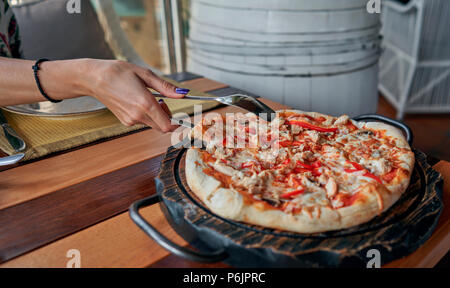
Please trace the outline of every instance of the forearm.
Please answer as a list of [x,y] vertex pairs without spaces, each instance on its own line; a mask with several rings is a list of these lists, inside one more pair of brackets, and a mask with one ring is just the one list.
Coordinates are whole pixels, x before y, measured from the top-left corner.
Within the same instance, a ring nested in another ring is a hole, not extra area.
[[[37,87],[32,68],[35,61],[0,57],[0,106],[3,106],[46,101],[39,91]],[[38,73],[42,87],[48,96],[54,99],[67,99],[86,95],[86,90],[84,85],[88,59],[80,59],[78,60],[69,60],[44,62],[40,64],[40,69]]]

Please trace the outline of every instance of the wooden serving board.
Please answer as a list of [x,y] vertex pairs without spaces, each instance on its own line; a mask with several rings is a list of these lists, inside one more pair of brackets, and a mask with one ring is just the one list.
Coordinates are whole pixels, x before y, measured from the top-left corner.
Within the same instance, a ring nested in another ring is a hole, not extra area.
[[186,149],[169,148],[162,163],[159,179],[161,184],[156,187],[162,201],[162,210],[175,231],[193,246],[202,251],[213,251],[225,249],[229,256],[224,262],[239,267],[285,267],[289,266],[302,267],[328,267],[365,266],[368,260],[367,253],[370,249],[376,249],[381,252],[382,265],[405,256],[415,251],[431,236],[443,208],[442,199],[442,176],[431,168],[422,152],[415,150],[416,162],[410,185],[401,198],[387,211],[367,223],[344,230],[312,234],[304,234],[282,231],[231,221],[214,214],[198,200],[188,186],[185,177],[184,165]]

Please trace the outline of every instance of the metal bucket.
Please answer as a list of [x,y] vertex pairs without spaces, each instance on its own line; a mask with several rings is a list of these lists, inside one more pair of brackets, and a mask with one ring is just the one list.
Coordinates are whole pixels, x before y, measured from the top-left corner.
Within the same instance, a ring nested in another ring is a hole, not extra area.
[[188,70],[234,86],[299,109],[317,111],[333,115],[345,114],[354,115],[375,112],[377,103],[378,61],[380,53],[379,19],[378,15],[368,14],[366,10],[367,1],[359,0],[314,1],[306,0],[291,1],[287,0],[276,1],[254,0],[241,1],[235,0],[191,0],[191,6],[190,33],[188,43]]

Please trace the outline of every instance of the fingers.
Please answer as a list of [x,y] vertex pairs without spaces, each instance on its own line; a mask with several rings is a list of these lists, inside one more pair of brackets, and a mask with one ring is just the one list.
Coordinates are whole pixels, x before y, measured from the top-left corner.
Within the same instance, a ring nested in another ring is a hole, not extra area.
[[[145,107],[146,115],[154,121],[162,132],[168,132],[172,131],[174,127],[172,127],[169,114],[165,111],[161,105],[157,102],[153,95],[147,97],[151,98],[149,100],[151,104],[150,107]],[[148,92],[151,94],[149,90]]]
[[178,127],[176,126],[170,125],[168,129],[169,130],[163,130],[159,125],[154,122],[152,118],[147,115],[145,115],[145,116],[141,121],[141,123],[153,128],[157,130],[165,133],[170,132],[176,129]]
[[135,115],[138,123],[142,123],[165,133],[175,130],[177,126],[171,124],[171,120],[172,115],[170,110],[165,102],[161,98],[161,101],[157,101],[153,94],[143,85],[142,85],[140,94],[142,95],[137,108],[141,111]]
[[[159,103],[161,107],[164,111],[168,115],[169,119],[172,119],[172,113],[169,108],[167,104],[165,103],[163,99],[161,99],[157,102]],[[177,125],[171,125],[170,131],[176,130],[175,129],[179,126]]]
[[144,105],[145,111],[146,112],[142,122],[145,124],[155,128],[163,132],[169,132],[175,130],[177,126],[171,124],[172,113],[166,103],[161,99],[158,102],[154,97],[150,92],[151,91],[145,90],[150,94],[146,100],[150,102],[150,105]]
[[162,109],[166,112],[170,119],[171,117],[172,119],[172,114],[168,106],[164,101],[163,99],[159,99],[158,103],[159,103]]
[[171,124],[170,117],[163,108],[158,102],[153,95],[141,82],[140,85],[135,85],[135,94],[140,96],[134,101],[133,108],[129,107],[123,109],[127,112],[127,116],[129,119],[128,123],[136,124],[139,123],[143,123],[163,132],[171,132],[174,128]]
[[147,86],[154,89],[159,92],[163,95],[167,97],[174,98],[183,98],[189,91],[189,89],[183,88],[179,88],[155,75],[152,71],[136,66],[136,72],[140,78],[144,81]]

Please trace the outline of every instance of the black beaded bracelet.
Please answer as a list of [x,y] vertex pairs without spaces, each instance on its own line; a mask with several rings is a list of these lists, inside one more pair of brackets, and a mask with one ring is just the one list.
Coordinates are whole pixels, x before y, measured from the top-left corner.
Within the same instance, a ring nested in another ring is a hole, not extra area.
[[41,85],[39,80],[38,73],[39,69],[39,64],[46,61],[50,61],[47,59],[39,59],[39,61],[38,59],[33,67],[32,65],[32,68],[34,72],[34,77],[38,88],[41,94],[49,101],[53,103],[58,103],[62,101],[63,100],[57,100],[53,99],[46,94]]

